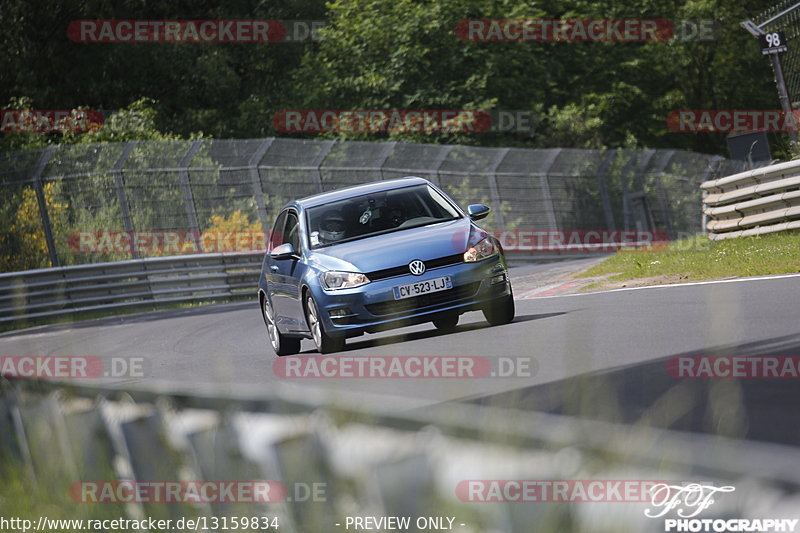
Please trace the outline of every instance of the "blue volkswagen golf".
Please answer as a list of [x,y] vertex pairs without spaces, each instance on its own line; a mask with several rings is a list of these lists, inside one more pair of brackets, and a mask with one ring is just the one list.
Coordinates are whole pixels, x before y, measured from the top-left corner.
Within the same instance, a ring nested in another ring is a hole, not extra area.
[[474,222],[489,215],[490,207],[471,204],[465,213],[439,189],[418,176],[356,186],[324,193],[291,202],[282,209],[275,222],[263,263],[257,292],[272,348],[280,356],[299,353],[301,338],[312,338],[320,354],[341,351],[347,338],[388,329],[428,322],[445,331],[455,329],[461,313],[481,309],[487,321],[494,326],[513,321],[515,309],[505,258],[499,242]]

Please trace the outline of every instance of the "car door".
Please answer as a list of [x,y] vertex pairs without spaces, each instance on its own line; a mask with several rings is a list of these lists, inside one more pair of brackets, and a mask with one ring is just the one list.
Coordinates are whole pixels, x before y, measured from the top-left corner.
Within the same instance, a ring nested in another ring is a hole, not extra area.
[[299,220],[297,212],[293,209],[288,209],[279,215],[273,234],[274,241],[270,242],[274,246],[285,243],[291,243],[296,253],[290,257],[279,259],[272,257],[268,258],[268,283],[270,296],[276,321],[280,331],[285,332],[305,331],[306,328],[301,299],[300,290],[303,269],[302,264],[302,245],[300,237]]

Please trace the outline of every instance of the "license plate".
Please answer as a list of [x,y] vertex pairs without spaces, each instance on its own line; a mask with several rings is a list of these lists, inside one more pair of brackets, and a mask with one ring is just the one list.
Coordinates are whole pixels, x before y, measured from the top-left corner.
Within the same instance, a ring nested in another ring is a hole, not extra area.
[[436,278],[396,287],[393,288],[394,296],[396,300],[447,290],[453,288],[452,282],[449,276]]

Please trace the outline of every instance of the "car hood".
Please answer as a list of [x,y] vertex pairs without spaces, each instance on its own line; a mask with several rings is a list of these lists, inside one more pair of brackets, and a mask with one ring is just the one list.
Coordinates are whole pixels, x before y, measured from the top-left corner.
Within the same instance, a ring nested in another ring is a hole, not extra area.
[[311,263],[321,269],[366,272],[370,272],[405,265],[416,258],[424,261],[464,253],[472,225],[470,220],[465,217],[460,219],[421,227],[411,228],[314,250],[310,254]]

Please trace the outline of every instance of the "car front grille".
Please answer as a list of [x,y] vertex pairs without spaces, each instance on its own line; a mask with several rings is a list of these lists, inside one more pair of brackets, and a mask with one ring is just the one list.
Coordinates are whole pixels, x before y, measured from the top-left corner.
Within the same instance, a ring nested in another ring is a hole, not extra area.
[[368,311],[374,315],[409,314],[413,311],[420,310],[431,310],[441,307],[445,307],[461,300],[471,298],[478,291],[481,281],[468,284],[457,286],[451,289],[399,300],[392,300],[373,304],[369,304],[365,306]]
[[[376,281],[389,278],[407,275],[410,273],[408,265],[402,265],[396,267],[370,272],[366,274],[370,281]],[[456,254],[435,259],[424,261],[426,270],[430,270],[458,264],[463,262],[463,254]]]

